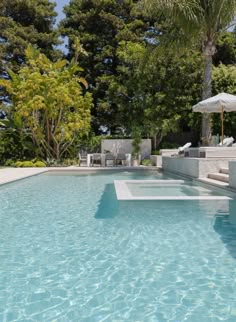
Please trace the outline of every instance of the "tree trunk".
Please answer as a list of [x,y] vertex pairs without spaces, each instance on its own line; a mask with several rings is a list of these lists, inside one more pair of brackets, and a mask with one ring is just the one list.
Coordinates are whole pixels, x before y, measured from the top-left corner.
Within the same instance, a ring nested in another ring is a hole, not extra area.
[[156,150],[157,148],[157,143],[156,134],[154,134],[153,137],[153,150]]
[[[202,99],[204,100],[212,96],[212,58],[215,53],[216,49],[214,44],[212,41],[208,40],[205,44],[203,51],[205,63],[204,69],[203,90],[202,95]],[[201,134],[202,138],[202,142],[205,146],[210,144],[211,136],[211,119],[210,114],[204,113],[202,117],[202,132]]]

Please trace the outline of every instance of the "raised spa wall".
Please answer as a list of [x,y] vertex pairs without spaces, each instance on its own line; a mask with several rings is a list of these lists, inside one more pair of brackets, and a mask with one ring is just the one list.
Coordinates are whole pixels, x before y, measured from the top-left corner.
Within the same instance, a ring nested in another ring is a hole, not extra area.
[[[206,178],[209,173],[214,173],[219,172],[220,168],[228,168],[229,160],[218,159],[190,158],[178,157],[174,157],[162,156],[162,166],[163,170],[185,175],[195,178]],[[236,186],[236,176],[235,178],[235,188]],[[236,162],[232,162],[235,163],[236,165]],[[235,172],[236,174],[236,167]]]
[[229,183],[230,187],[234,188],[235,190],[236,188],[236,161],[230,161],[229,164]]

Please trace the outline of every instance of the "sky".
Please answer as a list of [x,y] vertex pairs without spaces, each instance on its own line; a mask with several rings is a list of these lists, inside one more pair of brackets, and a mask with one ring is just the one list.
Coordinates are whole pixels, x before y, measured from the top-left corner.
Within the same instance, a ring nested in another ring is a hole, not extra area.
[[63,11],[63,7],[67,4],[69,4],[70,0],[53,0],[56,2],[57,6],[56,5],[56,10],[58,14],[57,18],[57,22],[59,22],[64,16]]
[[[58,16],[56,18],[56,23],[58,23],[64,18],[63,7],[67,4],[69,4],[70,0],[55,0],[56,4],[57,4],[56,9],[56,10],[58,14]],[[59,50],[60,49],[66,54],[68,52],[66,48],[66,44],[68,43],[67,38],[65,38],[63,39],[64,43],[63,44],[59,46]]]

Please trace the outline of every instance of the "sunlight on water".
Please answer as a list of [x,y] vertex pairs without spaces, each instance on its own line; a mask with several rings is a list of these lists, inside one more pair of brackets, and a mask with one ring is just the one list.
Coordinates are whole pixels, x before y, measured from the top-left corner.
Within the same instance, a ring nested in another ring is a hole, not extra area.
[[1,204],[0,215],[1,230],[0,239],[0,321],[87,321],[150,321],[160,322],[195,321],[199,322],[236,321],[236,200],[202,201],[117,201],[113,183],[114,179],[118,180],[165,179],[161,174],[114,173],[104,173],[67,176],[42,175],[0,187]]

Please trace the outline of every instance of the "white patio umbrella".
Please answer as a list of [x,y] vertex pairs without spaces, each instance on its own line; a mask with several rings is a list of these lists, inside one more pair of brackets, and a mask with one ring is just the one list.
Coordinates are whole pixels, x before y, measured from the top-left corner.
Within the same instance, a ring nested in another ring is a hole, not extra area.
[[222,141],[223,143],[224,135],[224,112],[236,112],[236,96],[234,95],[229,94],[225,93],[221,93],[217,95],[202,101],[197,104],[193,106],[193,112],[210,113],[221,113],[221,119],[222,125],[221,123],[222,131]]

